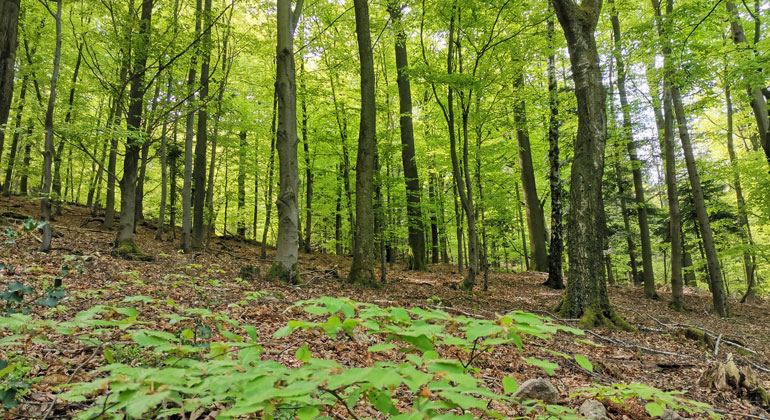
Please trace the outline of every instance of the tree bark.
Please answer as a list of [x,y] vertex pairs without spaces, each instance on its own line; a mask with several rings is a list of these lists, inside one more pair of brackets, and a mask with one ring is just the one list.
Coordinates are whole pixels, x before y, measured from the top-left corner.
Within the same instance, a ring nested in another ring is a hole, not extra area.
[[305,179],[306,195],[305,210],[306,214],[305,227],[304,252],[308,253],[312,252],[311,242],[312,228],[312,212],[313,184],[314,178],[309,145],[308,132],[307,95],[305,84],[304,59],[301,62],[301,79],[302,98],[301,102],[302,116],[301,128],[303,140],[303,148],[305,160]]
[[408,59],[406,45],[406,36],[402,20],[401,5],[396,1],[390,1],[387,7],[396,32],[395,51],[399,100],[401,147],[401,153],[406,187],[408,240],[411,251],[410,268],[419,271],[425,271],[427,267],[425,252],[425,239],[421,208],[421,190],[418,169],[415,156],[414,135],[412,115],[412,102],[410,81],[407,73],[408,69]]
[[356,172],[356,227],[353,251],[353,260],[347,282],[373,287],[379,286],[374,273],[374,215],[373,202],[376,143],[376,122],[375,83],[373,57],[369,21],[369,9],[367,0],[354,0],[354,5],[357,41],[360,61],[361,114],[359,132]]
[[199,249],[203,247],[205,234],[204,229],[205,222],[204,213],[206,190],[206,155],[208,147],[208,112],[207,105],[209,93],[209,79],[211,44],[211,31],[210,27],[211,15],[211,0],[205,0],[202,12],[202,18],[205,28],[200,41],[201,72],[200,76],[199,103],[193,173],[193,194],[192,198],[193,214],[193,224],[191,234],[191,244],[194,249]]
[[[15,163],[21,129],[22,117],[25,104],[28,76],[25,75],[23,78],[19,97],[17,110],[15,120],[15,129],[12,140],[10,153],[6,169],[5,178],[2,189],[3,195],[7,197],[11,195],[11,183],[13,172],[13,168]],[[0,149],[2,149],[2,145],[0,143]],[[2,153],[0,150],[0,156]]]
[[265,222],[263,231],[261,247],[261,259],[266,259],[266,255],[267,239],[270,226],[272,207],[273,176],[274,170],[274,161],[276,142],[277,129],[276,122],[277,117],[278,95],[277,89],[276,87],[274,94],[271,130],[271,143],[268,174],[267,179],[266,201],[265,199],[266,213]]
[[[547,64],[548,88],[549,98],[548,102],[549,110],[548,132],[549,146],[548,160],[550,165],[549,179],[551,198],[551,235],[549,247],[548,276],[545,285],[554,289],[564,289],[562,266],[563,243],[562,234],[563,230],[562,223],[562,187],[560,171],[559,129],[560,125],[558,113],[558,89],[555,66],[555,53],[551,53],[548,57]],[[554,21],[552,17],[547,24],[547,34],[549,45],[553,49]]]
[[20,8],[20,0],[0,0],[0,160],[1,160],[4,148],[5,130],[11,108],[14,90],[14,79],[16,60],[16,54],[18,31],[18,20]]
[[[548,253],[546,249],[546,235],[544,215],[537,194],[537,190],[531,153],[531,148],[527,123],[526,106],[524,101],[520,94],[516,99],[513,112],[515,124],[519,166],[526,213],[532,263],[534,271],[543,272],[548,272]],[[514,87],[518,90],[522,89],[524,84],[524,67],[517,69],[519,73],[514,79]]]
[[594,35],[602,4],[602,0],[583,0],[579,6],[571,0],[553,0],[555,11],[566,36],[578,104],[578,130],[574,148],[574,157],[571,174],[570,199],[570,208],[568,219],[569,283],[559,310],[562,315],[573,318],[581,317],[580,326],[608,325],[629,328],[628,324],[611,308],[608,298],[603,263],[603,243],[605,220],[601,186],[603,173],[607,126],[605,104],[605,94]]
[[44,224],[42,241],[39,250],[42,252],[50,252],[52,236],[52,228],[50,223],[52,219],[50,198],[52,183],[52,162],[54,155],[53,130],[56,93],[61,58],[62,30],[61,18],[62,12],[62,3],[60,0],[57,4],[57,8],[55,16],[56,26],[56,43],[52,75],[50,85],[49,96],[45,118],[45,146],[43,156],[43,174],[44,180],[41,195],[41,220]]
[[269,275],[295,285],[300,281],[297,262],[299,250],[299,207],[298,203],[299,183],[297,150],[298,146],[295,71],[295,64],[293,44],[295,28],[301,13],[303,1],[299,0],[293,12],[290,0],[277,0],[277,39],[276,62],[277,66],[276,87],[278,108],[278,123],[276,135],[277,140],[276,145],[279,157],[279,194],[276,202],[278,217],[278,235],[275,259]]
[[247,163],[247,132],[243,129],[239,134],[239,157],[237,183],[238,184],[237,193],[238,218],[237,225],[237,234],[240,238],[245,239],[246,234],[245,213],[245,198],[246,194],[245,187]]
[[121,205],[120,226],[116,241],[119,253],[134,254],[141,257],[143,253],[135,244],[133,238],[135,221],[136,188],[141,140],[137,138],[141,132],[142,113],[144,106],[143,97],[147,87],[144,83],[151,33],[151,20],[154,0],[143,0],[139,27],[134,48],[134,61],[129,79],[131,83],[129,97],[129,104],[127,120],[127,130],[132,133],[127,140],[123,168],[123,176],[120,183],[121,191]]
[[[184,158],[184,172],[182,196],[182,221],[181,240],[180,247],[184,253],[189,253],[192,249],[192,226],[193,222],[192,217],[193,147],[193,140],[195,125],[195,110],[194,105],[190,105],[186,118]],[[197,58],[201,51],[197,50],[190,58],[190,64],[187,81],[188,97],[192,99],[196,90],[195,84],[196,76]],[[202,0],[196,0],[195,27],[195,33],[196,37],[201,33],[201,18]]]
[[636,143],[634,138],[631,117],[631,109],[628,102],[626,87],[626,67],[622,56],[621,35],[619,19],[613,2],[611,8],[611,17],[615,47],[614,51],[617,70],[617,84],[623,118],[623,136],[631,163],[635,198],[635,204],[640,231],[640,239],[642,250],[642,263],[643,267],[642,276],[646,296],[651,297],[655,295],[655,287],[652,254],[652,247],[650,237],[648,215],[642,173],[642,163],[638,157]]
[[[766,98],[762,92],[762,86],[754,85],[750,85],[747,89],[750,102],[756,122],[760,141],[765,153],[769,165],[770,163],[770,123]],[[735,45],[748,44],[745,35],[736,6],[732,1],[726,1],[726,7],[731,19],[731,35]],[[758,26],[755,31],[755,45],[758,40],[760,32]]]

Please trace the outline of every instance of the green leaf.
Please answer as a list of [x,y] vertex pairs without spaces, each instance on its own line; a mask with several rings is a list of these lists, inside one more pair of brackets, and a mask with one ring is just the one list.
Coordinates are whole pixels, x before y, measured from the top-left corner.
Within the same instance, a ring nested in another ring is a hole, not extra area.
[[542,368],[548,375],[552,375],[556,372],[554,371],[559,368],[559,365],[555,363],[535,358],[524,358],[525,361],[530,364]]
[[285,337],[289,335],[293,332],[293,328],[287,325],[283,327],[276,331],[273,335],[274,338],[281,338]]
[[514,378],[510,377],[504,377],[502,380],[504,391],[506,394],[510,394],[515,393],[518,389],[518,384],[516,380]]
[[310,406],[305,407],[301,408],[297,411],[297,417],[301,420],[309,420],[317,417],[320,412],[316,407]]
[[591,362],[584,356],[577,353],[574,357],[576,362],[583,368],[591,372],[593,372],[593,366]]
[[258,334],[256,328],[253,326],[244,326],[244,329],[252,340],[252,341],[257,342],[258,340]]
[[295,357],[298,361],[307,362],[312,358],[312,354],[307,345],[305,344],[298,349],[295,354]]
[[382,343],[384,344],[379,344],[370,346],[367,350],[370,352],[379,352],[389,350],[397,347],[395,346],[397,345],[390,343]]
[[650,402],[645,405],[646,412],[647,411],[650,415],[650,416],[654,417],[663,415],[664,411],[665,411],[663,406],[662,406],[656,402]]

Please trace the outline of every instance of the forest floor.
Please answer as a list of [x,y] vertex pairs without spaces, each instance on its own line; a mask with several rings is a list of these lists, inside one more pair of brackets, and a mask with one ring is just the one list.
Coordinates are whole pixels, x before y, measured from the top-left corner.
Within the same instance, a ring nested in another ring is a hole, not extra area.
[[[346,274],[351,260],[327,254],[300,254],[300,271],[305,284],[293,286],[259,280],[242,281],[241,267],[256,266],[265,274],[271,261],[259,259],[259,246],[235,240],[213,239],[205,253],[179,254],[171,242],[154,240],[155,228],[139,226],[135,242],[154,260],[145,262],[125,260],[112,252],[114,232],[101,230],[84,207],[68,205],[53,224],[55,234],[52,252],[44,254],[37,251],[39,244],[36,232],[19,239],[16,243],[0,245],[0,262],[15,265],[15,275],[0,271],[0,285],[18,281],[34,285],[59,274],[66,255],[88,256],[82,273],[73,272],[64,278],[67,296],[58,310],[50,310],[44,315],[55,319],[71,319],[78,312],[99,304],[119,304],[126,297],[140,295],[173,300],[183,307],[204,307],[257,327],[266,350],[265,355],[287,364],[296,363],[293,350],[307,343],[314,355],[357,365],[371,365],[375,357],[386,357],[389,353],[366,353],[367,344],[352,339],[322,340],[321,336],[301,332],[276,341],[271,335],[291,319],[310,315],[290,308],[295,301],[323,296],[338,296],[385,306],[438,307],[450,313],[491,318],[517,309],[550,316],[562,293],[541,286],[546,274],[489,272],[489,291],[462,292],[455,287],[461,278],[453,265],[432,265],[427,273],[405,271],[402,263],[389,267],[386,286],[373,291],[345,284],[340,278]],[[498,382],[505,376],[513,376],[519,382],[545,375],[541,369],[522,362],[522,357],[537,357],[561,364],[551,380],[560,392],[561,403],[576,409],[585,397],[569,398],[578,388],[597,383],[640,382],[666,390],[682,390],[686,397],[710,404],[729,418],[770,418],[770,414],[738,392],[713,390],[698,385],[698,379],[705,370],[732,354],[739,365],[751,364],[766,389],[770,389],[770,302],[760,301],[744,304],[730,298],[731,318],[723,319],[713,315],[708,291],[686,289],[684,301],[689,311],[683,314],[669,309],[670,289],[659,287],[660,300],[645,300],[641,288],[622,286],[609,288],[610,299],[621,315],[638,329],[632,333],[597,328],[585,337],[602,346],[591,346],[559,332],[550,341],[530,340],[521,355],[514,347],[498,348],[495,352],[481,355],[474,363],[485,381]],[[18,408],[6,411],[5,418],[42,418],[47,411],[48,418],[66,418],[83,405],[57,401],[52,410],[48,410],[61,384],[90,380],[100,373],[95,370],[106,363],[101,354],[95,354],[94,347],[73,339],[63,339],[53,347],[40,343],[26,346],[23,357],[37,361],[25,375],[35,379]],[[39,212],[37,200],[0,197],[0,231],[23,223],[12,215],[36,216]],[[607,414],[614,419],[648,418],[642,402],[632,400],[624,405],[611,403]],[[548,348],[567,353],[588,355],[596,368],[594,373],[584,370],[575,363],[552,354]],[[693,325],[718,337],[718,342],[703,343],[683,337],[682,330]],[[248,292],[256,292],[246,305],[230,305],[244,300]],[[167,320],[158,318],[156,328],[171,328]],[[0,359],[6,358],[11,349],[0,347]],[[576,320],[554,320],[574,327]],[[8,333],[0,331],[0,339]]]

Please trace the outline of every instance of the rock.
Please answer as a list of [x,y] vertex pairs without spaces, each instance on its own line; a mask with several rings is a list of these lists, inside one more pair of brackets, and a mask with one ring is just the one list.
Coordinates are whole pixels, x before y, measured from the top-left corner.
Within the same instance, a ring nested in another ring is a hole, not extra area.
[[559,392],[555,386],[550,382],[542,378],[535,379],[530,379],[519,385],[517,392],[513,396],[518,398],[522,401],[529,400],[540,400],[548,404],[555,404],[559,398]]
[[581,415],[588,419],[601,420],[610,420],[606,413],[606,409],[602,403],[596,400],[587,400],[579,407],[578,411]]
[[685,420],[685,418],[681,416],[674,411],[670,409],[666,409],[662,415],[660,417],[661,420]]

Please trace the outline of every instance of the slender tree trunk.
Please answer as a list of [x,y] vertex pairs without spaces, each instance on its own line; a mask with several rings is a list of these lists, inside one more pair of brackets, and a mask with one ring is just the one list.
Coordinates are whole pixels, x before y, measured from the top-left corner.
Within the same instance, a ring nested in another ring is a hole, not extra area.
[[[537,194],[537,190],[531,153],[531,149],[527,124],[526,107],[521,94],[516,99],[513,112],[516,129],[517,148],[522,187],[526,212],[532,263],[534,271],[543,272],[548,271],[548,254],[546,248],[546,236],[544,216]],[[523,67],[519,69],[519,74],[515,77],[514,86],[517,90],[522,90],[524,83],[524,71]]]
[[305,85],[304,59],[301,62],[301,79],[302,98],[301,102],[302,116],[302,125],[303,149],[305,158],[306,174],[305,178],[306,180],[306,209],[304,251],[311,254],[312,214],[313,184],[314,178],[309,146],[308,131],[308,120],[306,100],[307,98],[307,93]]
[[20,0],[0,0],[0,162],[4,151],[5,130],[11,108],[14,90],[14,78],[16,62],[16,54],[18,30],[18,20],[20,8]]
[[407,73],[408,67],[408,59],[406,45],[407,38],[403,27],[401,5],[396,1],[388,2],[388,10],[396,32],[395,52],[399,98],[399,102],[401,145],[401,152],[406,186],[408,239],[412,254],[409,268],[419,271],[427,270],[427,264],[425,254],[425,244],[424,231],[421,208],[421,190],[418,169],[415,156],[414,135],[412,116],[412,104],[410,80]]
[[41,195],[41,220],[44,224],[43,231],[43,237],[40,248],[41,252],[50,252],[52,236],[52,228],[50,223],[52,219],[50,198],[52,183],[52,163],[54,155],[53,130],[56,93],[61,56],[62,32],[61,18],[62,12],[62,3],[60,0],[57,4],[57,9],[55,17],[56,23],[56,43],[52,76],[51,78],[48,103],[45,118],[45,147],[43,155],[44,160],[43,167],[44,180]]
[[[551,235],[549,247],[549,255],[548,278],[544,284],[554,289],[564,289],[562,268],[563,241],[562,236],[562,188],[560,170],[561,165],[559,154],[559,133],[560,123],[558,113],[558,89],[555,65],[555,53],[549,55],[547,63],[549,101],[549,119],[548,126],[549,150],[548,157],[550,166],[549,179],[551,198]],[[554,18],[550,18],[547,24],[547,34],[549,46],[553,47]]]
[[655,295],[654,277],[652,255],[652,247],[650,237],[648,215],[642,173],[642,163],[638,157],[636,143],[634,138],[631,117],[631,109],[628,102],[626,88],[626,68],[622,55],[621,34],[618,16],[613,2],[611,8],[611,17],[615,47],[615,58],[618,76],[617,83],[623,118],[623,135],[629,157],[631,162],[635,197],[635,204],[640,231],[640,239],[642,250],[642,279],[645,286],[645,295],[649,297]]
[[619,162],[617,160],[622,158],[618,156],[613,164],[614,167],[619,199],[624,227],[624,231],[628,249],[629,259],[633,282],[635,284],[640,284],[640,278],[637,267],[636,254],[636,247],[633,238],[630,226],[630,222],[629,211],[627,207],[626,200],[627,193],[625,187],[625,180],[621,171]]
[[[181,242],[180,247],[184,253],[189,253],[192,249],[192,226],[193,222],[192,218],[193,158],[193,137],[195,134],[195,108],[191,104],[186,116],[184,161],[184,173],[182,197],[182,223]],[[199,47],[191,57],[187,81],[188,97],[192,98],[196,89],[195,85],[196,75],[197,59],[200,54]],[[202,0],[196,0],[195,27],[195,33],[196,37],[201,33],[201,22]],[[202,189],[202,183],[195,188]]]
[[374,274],[374,215],[373,202],[375,161],[376,147],[376,125],[375,80],[371,38],[369,26],[369,9],[367,0],[354,0],[357,42],[359,54],[361,75],[361,111],[356,168],[356,221],[355,238],[353,250],[353,261],[346,281],[371,287],[379,286]]
[[[22,117],[25,104],[28,76],[25,75],[23,78],[18,102],[18,106],[15,119],[15,129],[12,140],[10,153],[6,169],[5,178],[3,185],[3,195],[7,197],[11,195],[11,185],[14,163],[15,163],[21,129]],[[0,150],[2,149],[2,144],[0,144]],[[0,155],[3,154],[1,150]],[[1,127],[0,132],[2,132]]]
[[455,212],[456,229],[457,247],[457,251],[458,257],[457,261],[458,269],[458,274],[464,274],[464,265],[465,261],[464,254],[464,247],[463,212],[462,207],[459,205],[458,200],[457,186],[455,182],[453,185],[453,196]]
[[519,227],[519,234],[521,235],[521,239],[523,252],[522,256],[523,256],[525,264],[524,264],[526,271],[530,271],[530,263],[526,237],[524,226],[524,218],[523,213],[521,210],[522,201],[520,195],[520,189],[519,184],[517,181],[515,184],[516,200],[517,206],[516,204],[517,215]]
[[296,8],[292,11],[290,0],[278,0],[276,61],[277,67],[276,83],[278,119],[276,147],[279,155],[279,194],[276,203],[278,215],[278,235],[275,259],[269,275],[295,285],[300,281],[297,262],[299,250],[299,208],[298,204],[299,184],[297,149],[298,145],[297,127],[295,65],[293,44],[295,31],[304,1],[298,0]]
[[[737,167],[737,160],[734,145],[733,111],[730,87],[728,83],[725,89],[726,114],[727,120],[727,145],[728,153],[733,172],[733,187],[735,191],[738,210],[740,228],[743,245],[748,247],[753,248],[753,242],[746,209],[746,203],[744,198],[740,174]],[[748,249],[743,252],[744,265],[747,289],[741,300],[743,302],[756,297],[755,288],[755,266],[752,253]]]
[[[167,168],[168,154],[167,140],[168,132],[168,121],[164,121],[161,134],[160,156],[161,164],[161,197],[159,206],[158,221],[155,240],[162,241],[164,232],[166,203],[168,178]],[[168,79],[165,103],[170,103],[172,89],[174,84],[172,76],[170,72]],[[176,119],[173,124],[176,128]],[[172,230],[175,227],[171,225]]]
[[27,133],[27,141],[24,148],[24,154],[20,179],[19,186],[19,194],[24,196],[28,195],[28,174],[30,165],[31,151],[31,145],[32,125],[31,121],[28,126]]
[[432,205],[430,217],[431,233],[431,264],[438,264],[440,261],[440,255],[439,230],[437,225],[438,221],[437,212],[438,214],[438,201],[436,195],[436,186],[435,177],[431,177],[429,185],[429,199]]
[[571,174],[570,197],[570,211],[568,217],[569,282],[559,312],[564,316],[581,317],[580,325],[586,327],[596,325],[611,325],[628,328],[628,324],[611,308],[607,294],[604,269],[602,263],[605,219],[602,195],[602,180],[607,127],[604,89],[594,34],[601,9],[601,0],[583,0],[579,6],[569,0],[553,0],[555,11],[566,36],[578,103],[578,129]]
[[[748,94],[755,119],[760,142],[764,150],[769,165],[770,163],[770,124],[766,99],[762,92],[762,86],[755,84],[748,86]],[[731,33],[734,45],[747,44],[745,35],[736,6],[733,1],[727,1],[726,6],[727,10],[731,17]],[[758,25],[755,31],[755,45],[759,38],[760,28]]]
[[338,175],[341,173],[342,169],[341,165],[338,165],[337,172],[338,170],[337,195],[336,201],[335,222],[335,251],[336,255],[340,256],[343,254],[342,233],[341,235],[342,225],[342,219],[341,210],[342,200],[341,175]]
[[193,173],[193,181],[194,185],[192,198],[193,214],[193,224],[191,234],[191,244],[194,249],[202,248],[204,243],[204,228],[205,222],[204,213],[206,190],[206,156],[208,145],[208,113],[207,104],[209,93],[209,79],[211,44],[211,30],[209,24],[211,20],[211,0],[205,0],[202,12],[202,18],[205,28],[201,38],[200,45],[201,68],[199,96],[200,105],[198,111],[196,138]]
[[271,127],[271,146],[267,179],[266,201],[265,199],[266,214],[261,246],[261,258],[266,260],[266,255],[267,239],[270,226],[272,207],[273,176],[274,170],[274,160],[276,144],[276,124],[278,100],[278,92],[276,87],[274,95],[272,120]]
[[127,121],[127,129],[134,132],[134,136],[130,136],[127,141],[123,167],[123,177],[120,184],[121,190],[121,204],[120,227],[116,240],[116,245],[121,253],[143,255],[142,251],[135,244],[133,239],[135,222],[136,184],[137,181],[140,145],[135,136],[139,135],[142,121],[142,113],[144,106],[143,97],[147,87],[144,83],[145,72],[151,36],[151,20],[154,0],[143,0],[139,28],[136,39],[134,49],[135,58],[129,79],[131,83]]
[[[108,177],[106,193],[105,216],[102,226],[104,229],[113,230],[115,217],[115,186],[117,179],[117,157],[118,145],[117,130],[110,130],[110,152],[108,160]],[[123,99],[124,89],[123,87],[115,94],[113,105],[115,111],[113,115],[115,119],[108,122],[109,128],[115,128],[115,126],[120,126],[120,118],[115,116],[123,114],[124,110]],[[127,55],[121,58],[121,67],[119,73],[119,85],[124,86],[128,76],[129,66],[129,58]],[[133,0],[131,0],[129,8],[133,10]]]
[[176,208],[177,192],[177,182],[178,160],[181,155],[181,152],[177,145],[177,119],[174,119],[173,144],[169,151],[170,168],[170,187],[169,210],[169,225],[171,232],[170,241],[176,240],[176,218],[177,212]]
[[239,150],[238,175],[237,179],[238,187],[237,191],[238,205],[238,211],[237,234],[240,238],[245,239],[246,234],[245,213],[244,215],[246,202],[245,201],[246,194],[245,187],[247,164],[247,132],[243,129],[239,134]]
[[[64,139],[60,139],[54,158],[53,191],[56,196],[55,200],[56,204],[55,213],[59,217],[62,213],[61,206],[61,202],[66,200],[66,193],[62,195],[61,171],[62,161],[62,155],[66,143]],[[72,119],[75,95],[80,66],[82,61],[82,52],[83,44],[81,43],[78,48],[78,54],[73,73],[69,94],[67,110],[64,121],[64,125],[69,125]]]

